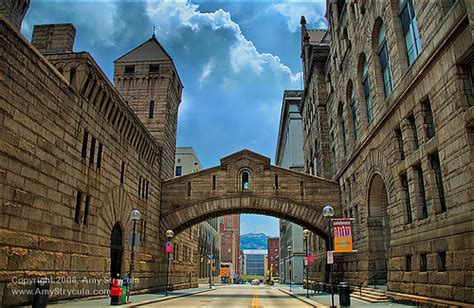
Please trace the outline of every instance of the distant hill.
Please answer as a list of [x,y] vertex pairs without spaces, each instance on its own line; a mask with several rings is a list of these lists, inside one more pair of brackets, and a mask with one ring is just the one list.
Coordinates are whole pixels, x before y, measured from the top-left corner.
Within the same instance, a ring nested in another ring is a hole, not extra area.
[[267,249],[267,240],[269,236],[263,233],[247,233],[249,234],[244,234],[240,235],[240,248],[241,250],[256,249]]

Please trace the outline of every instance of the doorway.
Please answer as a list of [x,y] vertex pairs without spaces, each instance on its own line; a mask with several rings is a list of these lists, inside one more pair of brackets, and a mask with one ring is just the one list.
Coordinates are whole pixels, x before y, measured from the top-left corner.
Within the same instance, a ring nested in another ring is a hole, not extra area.
[[387,276],[390,247],[390,226],[387,212],[388,200],[386,187],[382,178],[380,175],[376,174],[371,180],[369,192],[369,204],[368,208],[369,219],[368,223],[369,233],[369,269],[368,284],[385,285],[387,282]]
[[111,235],[110,255],[111,261],[110,265],[111,265],[110,273],[113,278],[120,276],[121,272],[122,262],[123,251],[122,234],[122,230],[118,222],[114,226]]

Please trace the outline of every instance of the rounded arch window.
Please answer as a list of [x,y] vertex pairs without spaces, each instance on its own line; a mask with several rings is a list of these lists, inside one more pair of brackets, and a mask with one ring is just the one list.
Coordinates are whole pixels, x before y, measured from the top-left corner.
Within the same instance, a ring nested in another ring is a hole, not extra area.
[[245,168],[240,169],[237,175],[238,186],[236,187],[241,191],[250,191],[253,189],[252,172],[249,168],[243,167]]
[[243,171],[241,175],[242,190],[248,190],[249,188],[249,175],[248,171]]

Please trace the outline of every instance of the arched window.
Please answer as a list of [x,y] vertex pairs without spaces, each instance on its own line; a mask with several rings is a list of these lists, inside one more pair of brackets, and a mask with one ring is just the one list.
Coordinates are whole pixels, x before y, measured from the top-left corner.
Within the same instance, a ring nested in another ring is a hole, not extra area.
[[149,104],[149,118],[154,118],[154,102],[152,99]]
[[392,79],[390,67],[390,61],[385,32],[385,28],[383,22],[380,26],[378,34],[378,54],[380,62],[382,74],[384,93],[386,99],[392,92]]
[[346,123],[345,118],[346,116],[342,102],[339,102],[338,110],[338,114],[340,129],[343,145],[344,155],[348,154],[347,153],[347,139],[346,134],[347,130],[346,127]]
[[364,95],[364,100],[366,107],[367,122],[369,123],[372,121],[373,117],[372,100],[370,90],[370,84],[368,70],[368,64],[364,54],[363,56],[363,60],[362,77],[362,84]]
[[399,0],[399,17],[401,22],[402,30],[404,38],[406,51],[409,65],[413,63],[421,52],[421,45],[413,4],[412,0]]
[[358,128],[359,124],[358,123],[357,111],[356,100],[356,93],[355,89],[352,84],[352,82],[350,82],[348,88],[350,96],[349,98],[351,111],[352,121],[352,125],[354,137],[355,142],[357,140],[359,135]]
[[249,173],[246,171],[244,171],[241,176],[242,178],[242,190],[248,190],[249,188]]

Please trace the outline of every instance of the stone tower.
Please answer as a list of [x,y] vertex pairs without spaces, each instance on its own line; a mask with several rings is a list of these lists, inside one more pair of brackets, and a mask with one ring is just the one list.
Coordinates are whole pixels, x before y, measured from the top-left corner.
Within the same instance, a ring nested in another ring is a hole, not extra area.
[[19,30],[20,30],[23,19],[29,7],[30,0],[0,0],[0,16],[1,16],[10,22]]
[[163,156],[161,178],[166,179],[173,177],[175,160],[178,107],[181,101],[182,84],[172,59],[153,35],[150,39],[116,60],[115,61],[114,79],[116,87],[139,118],[163,149]]

